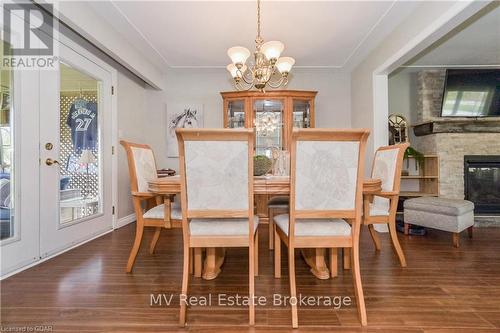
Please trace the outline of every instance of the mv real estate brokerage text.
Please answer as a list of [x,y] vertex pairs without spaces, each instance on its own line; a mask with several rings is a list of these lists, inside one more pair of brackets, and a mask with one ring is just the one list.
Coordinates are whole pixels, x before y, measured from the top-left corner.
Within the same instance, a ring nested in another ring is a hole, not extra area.
[[182,303],[188,306],[216,306],[229,307],[248,306],[253,299],[253,305],[260,306],[269,306],[285,307],[291,305],[295,305],[303,307],[330,307],[334,309],[339,309],[343,307],[348,307],[352,305],[352,300],[350,296],[312,296],[300,294],[296,297],[292,297],[288,295],[274,294],[270,296],[257,296],[251,297],[247,295],[231,294],[220,293],[218,294],[194,295],[174,294],[167,294],[161,293],[159,294],[150,294],[150,306],[154,307],[171,306],[178,305]]

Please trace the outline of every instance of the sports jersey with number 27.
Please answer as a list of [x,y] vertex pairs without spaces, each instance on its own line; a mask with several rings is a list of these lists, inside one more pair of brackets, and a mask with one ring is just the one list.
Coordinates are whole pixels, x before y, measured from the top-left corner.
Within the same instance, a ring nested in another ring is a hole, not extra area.
[[92,150],[96,148],[98,137],[98,131],[97,103],[88,101],[81,99],[76,99],[70,107],[70,111],[67,118],[67,124],[71,130],[71,134],[74,151],[78,153],[85,149]]

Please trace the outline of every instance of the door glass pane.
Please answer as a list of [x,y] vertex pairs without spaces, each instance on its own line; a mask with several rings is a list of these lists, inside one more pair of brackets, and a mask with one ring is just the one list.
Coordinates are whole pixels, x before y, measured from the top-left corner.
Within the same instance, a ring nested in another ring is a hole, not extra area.
[[296,99],[294,100],[293,101],[293,126],[297,128],[309,128],[310,126],[310,104],[309,100],[300,100]]
[[[14,121],[12,104],[13,88],[13,76],[12,70],[7,67],[0,68],[0,81],[1,85],[0,94],[0,238],[1,240],[13,237],[15,233],[14,230],[14,177],[14,146],[13,127]],[[2,64],[3,62],[5,42],[1,41],[0,52],[0,58]]]
[[245,119],[244,100],[236,100],[234,101],[229,101],[228,104],[227,112],[228,112],[227,116],[228,122],[227,127],[230,128],[244,128],[245,126]]
[[265,155],[272,159],[272,152],[273,148],[282,149],[283,147],[283,104],[281,100],[258,100],[254,102],[254,125],[256,129],[256,140],[255,145],[256,155]]
[[101,86],[99,81],[78,70],[67,65],[61,63],[60,78],[60,177],[59,183],[60,195],[60,224],[68,224],[78,219],[102,212],[101,198],[100,145],[99,99]]

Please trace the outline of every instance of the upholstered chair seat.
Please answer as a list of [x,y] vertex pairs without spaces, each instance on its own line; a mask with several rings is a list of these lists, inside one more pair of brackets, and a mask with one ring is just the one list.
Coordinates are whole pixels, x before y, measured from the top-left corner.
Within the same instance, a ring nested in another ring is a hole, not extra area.
[[[146,211],[143,216],[144,218],[153,219],[164,219],[164,204],[163,204],[156,206]],[[176,220],[181,220],[182,218],[182,212],[180,203],[173,203],[171,206],[171,211],[170,218]]]
[[[248,224],[248,219],[206,219],[192,219],[189,224],[190,234],[193,236],[248,236],[249,227]],[[254,216],[254,232],[256,231],[259,223],[259,219],[258,216]]]
[[287,196],[274,196],[276,197],[272,197],[268,202],[268,208],[273,209],[287,209],[289,206],[289,197]]
[[[345,236],[351,236],[351,227],[344,219],[295,219],[295,236]],[[289,223],[289,214],[281,214],[274,217],[274,221],[277,227],[283,231],[288,237]]]

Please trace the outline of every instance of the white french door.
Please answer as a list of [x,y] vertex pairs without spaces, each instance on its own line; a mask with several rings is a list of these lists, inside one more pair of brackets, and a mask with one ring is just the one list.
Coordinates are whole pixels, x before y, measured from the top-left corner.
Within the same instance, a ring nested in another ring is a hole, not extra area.
[[15,271],[104,233],[113,228],[112,175],[112,70],[72,42],[65,39],[64,43],[58,42],[60,63],[57,70],[1,70],[0,114],[0,277],[4,277]]
[[[0,271],[2,275],[39,260],[39,224],[38,207],[39,203],[38,144],[37,140],[39,127],[38,114],[38,72],[32,71],[15,71],[7,69],[0,69],[1,88],[0,95],[0,237]],[[0,58],[3,58],[3,48],[0,52]]]
[[[21,267],[26,266],[39,259],[39,217],[38,213],[39,199],[38,137],[39,133],[39,71],[21,71],[0,67],[0,224],[0,275],[2,276]],[[23,36],[23,29],[18,29],[24,22],[13,17],[11,29],[11,39],[9,43],[4,39],[4,30],[0,39],[0,59],[3,63],[5,57],[12,53],[7,50],[22,40]],[[3,27],[3,12],[0,8],[0,27]]]
[[111,154],[112,150],[111,123],[111,96],[112,78],[109,72],[64,44],[59,45],[59,71],[42,71],[40,82],[44,82],[40,88],[40,149],[40,254],[42,258],[112,229],[112,199]]

